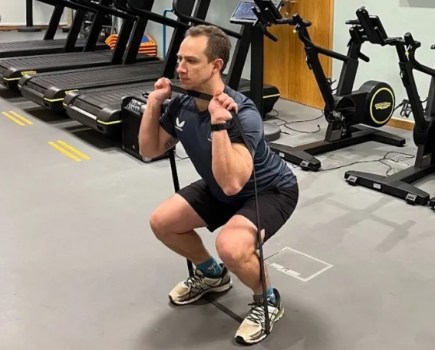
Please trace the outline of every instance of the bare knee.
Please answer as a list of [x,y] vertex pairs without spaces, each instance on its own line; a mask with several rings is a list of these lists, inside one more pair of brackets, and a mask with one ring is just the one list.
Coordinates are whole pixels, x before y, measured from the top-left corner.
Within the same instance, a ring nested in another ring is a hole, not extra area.
[[149,224],[154,234],[159,240],[164,241],[165,239],[169,234],[168,220],[165,219],[165,215],[163,214],[161,210],[157,209],[152,212],[152,213],[149,219]]
[[236,270],[249,259],[251,249],[250,249],[242,244],[240,244],[241,242],[233,239],[230,235],[219,235],[216,240],[216,249],[219,256],[223,263],[227,266],[229,270]]

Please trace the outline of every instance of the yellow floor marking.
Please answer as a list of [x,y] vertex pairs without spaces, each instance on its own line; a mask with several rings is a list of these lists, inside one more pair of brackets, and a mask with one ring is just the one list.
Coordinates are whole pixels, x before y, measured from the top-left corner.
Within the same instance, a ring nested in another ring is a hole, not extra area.
[[63,154],[72,159],[75,161],[80,162],[81,160],[81,159],[72,153],[63,148],[54,142],[53,141],[49,141],[48,144]]
[[26,126],[26,124],[22,122],[22,121],[6,112],[2,112],[2,114],[15,123],[21,126]]
[[89,160],[90,158],[90,157],[77,149],[73,147],[65,142],[61,140],[59,140],[56,142],[71,152],[85,160]]
[[9,113],[18,119],[25,123],[29,125],[33,125],[33,122],[26,118],[13,111],[9,111]]

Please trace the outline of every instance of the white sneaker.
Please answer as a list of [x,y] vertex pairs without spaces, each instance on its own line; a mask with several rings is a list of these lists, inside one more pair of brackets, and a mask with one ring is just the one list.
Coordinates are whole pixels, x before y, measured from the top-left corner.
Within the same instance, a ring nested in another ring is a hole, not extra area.
[[[261,341],[267,337],[265,321],[265,312],[263,302],[259,301],[260,302],[254,302],[250,304],[251,308],[247,316],[241,324],[235,335],[236,341],[241,344],[254,344]],[[271,333],[274,323],[277,321],[284,315],[284,309],[281,303],[281,299],[278,291],[274,289],[276,304],[268,303],[268,308],[270,331]]]
[[223,271],[221,275],[217,277],[206,277],[200,270],[196,270],[194,275],[179,283],[173,288],[169,294],[169,298],[171,302],[177,305],[183,305],[192,303],[200,299],[204,295],[211,292],[216,293],[228,291],[232,286],[232,280],[226,267],[223,267]]

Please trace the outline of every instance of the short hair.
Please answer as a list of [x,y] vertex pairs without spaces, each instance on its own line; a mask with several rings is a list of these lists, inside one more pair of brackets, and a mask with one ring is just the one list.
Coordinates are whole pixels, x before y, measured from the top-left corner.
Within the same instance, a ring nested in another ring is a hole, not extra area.
[[207,45],[205,53],[209,61],[219,58],[223,60],[223,64],[222,71],[223,72],[229,60],[230,53],[231,47],[231,43],[226,33],[218,27],[210,25],[199,25],[189,28],[186,33],[184,37],[191,36],[191,37],[206,36],[207,38]]

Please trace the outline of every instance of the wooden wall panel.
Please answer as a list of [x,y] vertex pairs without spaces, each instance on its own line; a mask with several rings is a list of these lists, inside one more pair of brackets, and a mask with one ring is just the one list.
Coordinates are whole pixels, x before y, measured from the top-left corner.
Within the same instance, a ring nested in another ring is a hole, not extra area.
[[[278,87],[283,98],[306,105],[318,108],[323,108],[324,102],[320,94],[318,87],[311,70],[309,70],[305,60],[305,53],[302,42],[298,39],[293,26],[281,25],[268,28],[272,34],[279,39],[276,43],[265,37],[264,76],[265,82],[272,84]],[[333,4],[333,0],[294,0],[287,1],[281,12],[288,17],[295,13],[299,13],[301,17],[312,22],[309,32],[312,40],[318,45],[327,48],[332,48]],[[327,77],[331,77],[332,64],[331,59],[320,55],[323,68]]]

